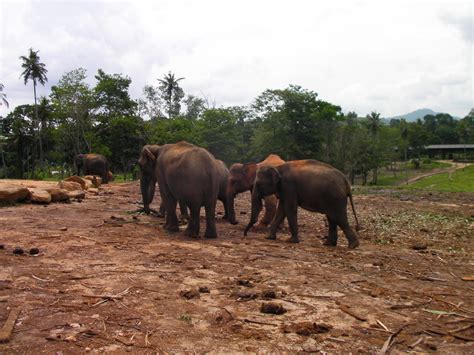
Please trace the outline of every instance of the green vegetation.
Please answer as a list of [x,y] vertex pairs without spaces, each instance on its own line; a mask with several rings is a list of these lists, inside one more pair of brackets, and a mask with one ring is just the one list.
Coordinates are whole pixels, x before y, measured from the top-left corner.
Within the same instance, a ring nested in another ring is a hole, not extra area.
[[408,188],[417,189],[421,188],[426,189],[448,192],[474,192],[474,164],[467,167],[456,171],[451,174],[447,173],[436,175],[422,179],[408,186]]
[[[5,117],[0,117],[0,177],[49,179],[56,177],[52,172],[74,173],[73,160],[74,154],[92,152],[107,156],[117,181],[136,175],[136,163],[141,147],[145,144],[164,144],[185,140],[203,147],[227,163],[259,161],[271,153],[279,154],[285,160],[312,158],[329,163],[349,175],[352,183],[385,185],[396,184],[405,179],[405,172],[399,161],[409,162],[407,172],[409,177],[428,169],[441,168],[442,164],[423,159],[423,147],[428,144],[474,143],[474,111],[460,121],[447,114],[428,115],[415,122],[407,122],[403,119],[394,119],[387,123],[375,111],[365,117],[360,117],[354,112],[343,113],[340,106],[320,99],[316,92],[294,85],[281,89],[266,89],[246,106],[213,107],[206,99],[186,94],[180,85],[185,79],[170,72],[155,82],[156,86],[148,85],[143,88],[143,98],[132,99],[128,91],[133,80],[124,74],[111,74],[99,69],[94,77],[96,82],[90,86],[86,69],[78,68],[66,73],[54,84],[48,97],[35,98],[35,105],[19,105]],[[46,82],[46,65],[39,62],[38,51],[30,50],[29,56],[21,57],[25,83],[32,79],[34,92],[37,84]],[[0,104],[7,105],[4,87],[0,82]]]

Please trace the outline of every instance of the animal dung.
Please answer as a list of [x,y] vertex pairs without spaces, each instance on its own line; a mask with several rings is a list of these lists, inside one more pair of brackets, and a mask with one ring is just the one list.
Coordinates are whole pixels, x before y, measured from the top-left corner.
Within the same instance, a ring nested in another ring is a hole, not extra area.
[[0,244],[0,250],[4,250],[5,248],[6,247],[2,244]]
[[180,296],[185,298],[188,299],[200,298],[200,294],[198,290],[194,289],[186,289],[188,290],[183,290],[179,292]]
[[263,313],[279,315],[286,313],[288,311],[281,305],[276,303],[270,302],[268,303],[262,303],[261,306],[260,311]]
[[325,324],[319,324],[312,322],[300,322],[298,323],[294,323],[282,326],[282,331],[285,333],[295,333],[299,335],[305,336],[309,336],[313,334],[326,333],[333,327]]
[[13,254],[19,255],[23,255],[24,254],[24,250],[20,247],[15,247],[13,251]]
[[274,290],[264,290],[263,292],[262,290],[261,297],[264,299],[273,299],[277,298],[276,293]]
[[208,287],[206,286],[200,286],[199,288],[199,292],[202,293],[210,293],[210,291]]
[[35,247],[33,249],[32,247],[29,251],[30,256],[31,255],[35,255],[39,254],[39,249]]

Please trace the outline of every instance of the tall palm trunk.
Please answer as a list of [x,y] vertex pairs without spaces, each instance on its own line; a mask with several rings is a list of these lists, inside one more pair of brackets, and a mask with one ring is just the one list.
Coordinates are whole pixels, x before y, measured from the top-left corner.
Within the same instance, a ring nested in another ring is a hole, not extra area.
[[39,154],[40,166],[42,170],[43,168],[43,155],[42,134],[42,126],[39,120],[38,113],[37,103],[36,86],[36,80],[33,80],[34,87],[34,91],[35,111],[35,116],[37,128],[38,141],[39,145]]

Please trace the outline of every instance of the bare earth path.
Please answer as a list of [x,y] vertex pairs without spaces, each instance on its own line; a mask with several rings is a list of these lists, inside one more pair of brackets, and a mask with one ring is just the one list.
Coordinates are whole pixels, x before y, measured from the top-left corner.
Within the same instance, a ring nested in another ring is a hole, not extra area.
[[[277,241],[264,240],[265,231],[254,231],[244,238],[242,231],[248,217],[249,195],[238,196],[236,210],[240,225],[232,226],[220,220],[223,207],[218,203],[218,240],[188,239],[182,232],[170,235],[162,230],[163,219],[129,213],[138,208],[139,192],[138,183],[107,185],[98,196],[90,195],[80,203],[42,205],[22,205],[0,208],[0,281],[0,327],[4,324],[11,309],[18,307],[21,311],[10,342],[0,345],[0,353],[40,353],[126,350],[141,353],[161,351],[232,352],[254,351],[353,352],[376,353],[386,345],[391,353],[412,351],[472,354],[474,350],[474,240],[474,194],[429,195],[402,201],[396,197],[373,195],[355,196],[356,208],[363,226],[360,249],[348,251],[343,235],[337,248],[328,248],[320,245],[326,230],[322,216],[300,211],[299,220],[302,243],[296,245],[287,243],[289,236],[286,227],[281,231]],[[278,315],[261,313],[261,305],[272,301],[284,307],[285,313]],[[11,252],[15,246],[40,248],[39,256],[15,255]],[[277,297],[268,301],[264,296]]]
[[[446,168],[442,168],[436,169],[428,173],[419,175],[408,180],[408,184],[411,184],[422,179],[432,176],[445,173],[450,173],[450,174],[456,171],[457,170],[462,169],[473,164],[469,163],[464,163],[448,161],[441,161],[439,162],[443,162],[451,164],[451,166]],[[405,181],[399,184],[404,186]]]

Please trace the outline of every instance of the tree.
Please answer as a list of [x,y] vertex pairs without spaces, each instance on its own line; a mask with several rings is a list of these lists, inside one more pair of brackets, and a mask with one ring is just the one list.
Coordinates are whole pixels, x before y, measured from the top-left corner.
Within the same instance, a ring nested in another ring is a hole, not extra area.
[[160,93],[158,89],[150,85],[146,85],[143,89],[143,93],[146,99],[138,99],[138,112],[139,116],[148,118],[153,120],[166,117],[165,116],[162,111],[163,103]]
[[401,142],[403,147],[404,152],[405,168],[405,176],[406,184],[408,184],[408,173],[407,169],[408,167],[408,158],[407,154],[408,150],[408,125],[405,119],[403,118],[402,118],[399,125]]
[[197,97],[193,95],[188,95],[184,100],[184,102],[186,106],[186,111],[184,115],[186,118],[191,119],[196,119],[200,117],[206,109],[207,107],[206,102],[203,98]]
[[36,89],[37,83],[44,85],[48,80],[46,76],[47,70],[44,63],[41,63],[38,54],[39,51],[35,51],[30,47],[28,56],[20,56],[20,58],[23,62],[22,67],[24,71],[22,72],[21,76],[24,80],[25,86],[29,80],[33,81],[34,94],[35,108],[35,115],[38,132],[39,145],[40,155],[40,161],[41,167],[43,164],[43,157],[42,134],[42,128],[38,118],[37,103],[37,98]]
[[[378,144],[379,142],[378,137],[378,133],[382,124],[380,117],[380,113],[374,111],[366,116],[367,120],[367,128],[372,139],[374,143],[372,147],[378,150],[374,152],[376,162],[380,156],[378,149]],[[375,162],[375,166],[373,168],[373,182],[377,185],[378,169],[379,164]]]
[[9,104],[6,98],[7,96],[6,94],[2,92],[4,88],[4,86],[1,82],[0,85],[0,105],[5,105],[8,109],[9,105]]
[[183,77],[179,78],[175,78],[175,75],[170,72],[162,79],[158,79],[159,83],[159,88],[162,94],[162,96],[165,102],[166,110],[168,114],[168,119],[179,115],[181,106],[180,102],[184,96],[184,92],[179,85],[179,81],[186,79]]

